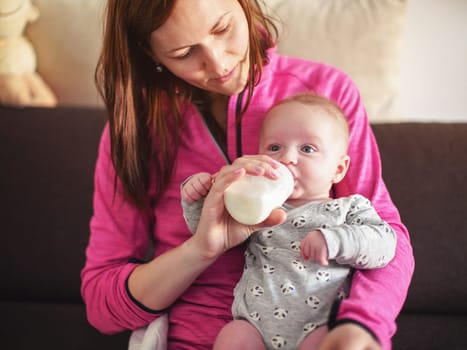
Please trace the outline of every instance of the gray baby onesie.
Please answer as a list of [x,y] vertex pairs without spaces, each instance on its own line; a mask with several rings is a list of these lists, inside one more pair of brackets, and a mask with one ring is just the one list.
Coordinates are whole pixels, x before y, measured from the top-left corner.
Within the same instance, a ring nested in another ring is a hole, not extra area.
[[[245,266],[243,274],[235,289],[232,310],[234,319],[246,319],[255,326],[261,334],[267,349],[296,349],[305,336],[319,326],[326,324],[332,304],[339,297],[344,297],[349,286],[350,267],[365,269],[382,267],[391,260],[395,252],[396,236],[392,228],[379,217],[368,199],[360,195],[319,202],[312,202],[296,208],[284,205],[288,218],[283,224],[263,229],[253,233],[249,239],[245,255]],[[327,241],[330,263],[326,268],[312,261],[305,262],[300,255],[300,243],[308,233],[319,228]],[[193,233],[200,214],[200,203],[193,205],[184,203],[184,216]]]

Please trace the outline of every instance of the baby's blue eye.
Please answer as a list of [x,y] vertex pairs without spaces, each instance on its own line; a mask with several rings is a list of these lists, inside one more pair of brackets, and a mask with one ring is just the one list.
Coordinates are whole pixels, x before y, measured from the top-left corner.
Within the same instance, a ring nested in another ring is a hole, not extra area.
[[280,150],[280,146],[278,145],[271,145],[270,147],[270,151],[275,152],[279,151]]
[[304,145],[306,146],[302,146],[302,151],[306,153],[311,153],[315,151],[315,150],[312,146],[308,145]]

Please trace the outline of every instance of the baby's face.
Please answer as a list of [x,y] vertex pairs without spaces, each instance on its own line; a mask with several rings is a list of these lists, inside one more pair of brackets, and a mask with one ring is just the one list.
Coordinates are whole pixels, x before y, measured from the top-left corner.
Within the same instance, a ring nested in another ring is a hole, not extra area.
[[260,141],[260,153],[265,154],[287,166],[294,176],[295,184],[294,191],[287,202],[293,205],[299,205],[309,201],[329,198],[329,192],[336,179],[336,173],[343,170],[340,166],[346,154],[346,143],[342,127],[330,113],[320,106],[306,105],[300,102],[291,101],[279,105],[270,110],[264,121]]

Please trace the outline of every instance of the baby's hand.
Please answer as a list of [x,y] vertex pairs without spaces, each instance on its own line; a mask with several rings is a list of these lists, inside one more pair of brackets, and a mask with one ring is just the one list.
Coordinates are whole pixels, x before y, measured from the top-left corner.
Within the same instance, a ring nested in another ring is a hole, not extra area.
[[329,254],[326,241],[323,235],[319,230],[309,232],[306,237],[302,241],[300,245],[300,251],[302,258],[306,261],[310,260],[310,259],[315,261],[321,265],[326,266],[329,264],[328,258]]
[[181,191],[181,195],[182,199],[188,202],[193,202],[198,201],[205,197],[209,192],[211,188],[212,184],[213,177],[208,173],[202,172],[192,175],[186,182],[182,187]]

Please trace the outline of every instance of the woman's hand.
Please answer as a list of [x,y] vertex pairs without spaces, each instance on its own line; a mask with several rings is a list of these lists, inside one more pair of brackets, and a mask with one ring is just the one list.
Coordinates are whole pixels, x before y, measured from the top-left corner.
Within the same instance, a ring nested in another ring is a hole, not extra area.
[[276,225],[283,222],[286,216],[282,210],[278,209],[274,210],[268,218],[263,222],[254,226],[247,226],[236,221],[229,215],[224,206],[224,191],[234,182],[246,174],[261,176],[265,176],[274,179],[280,175],[277,171],[278,163],[267,156],[246,156],[239,158],[232,164],[224,167],[216,174],[209,193],[206,197],[196,233],[192,239],[196,240],[196,245],[201,253],[206,258],[213,258],[218,256],[227,250],[242,243],[256,230],[261,227]]
[[345,324],[341,324],[329,332],[325,337],[319,347],[319,350],[382,350],[381,346],[375,340],[370,333],[360,326],[352,323]]

